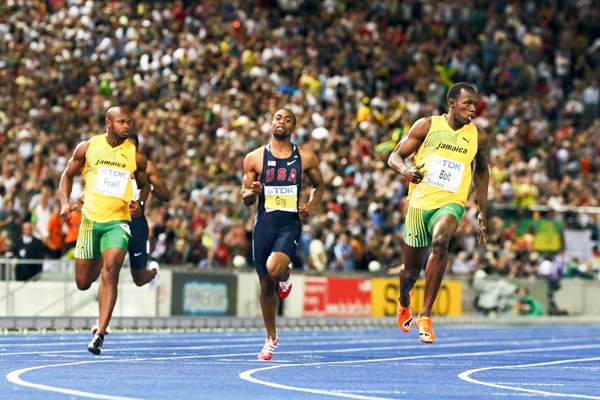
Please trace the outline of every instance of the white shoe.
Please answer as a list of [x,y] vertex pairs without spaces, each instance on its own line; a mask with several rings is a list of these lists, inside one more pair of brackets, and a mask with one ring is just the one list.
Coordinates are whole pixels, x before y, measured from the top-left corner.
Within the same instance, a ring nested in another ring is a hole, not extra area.
[[157,272],[156,276],[151,280],[148,284],[149,289],[154,289],[158,287],[159,281],[159,273],[160,267],[158,262],[154,261],[150,261],[148,265],[148,269],[151,270],[156,270]]

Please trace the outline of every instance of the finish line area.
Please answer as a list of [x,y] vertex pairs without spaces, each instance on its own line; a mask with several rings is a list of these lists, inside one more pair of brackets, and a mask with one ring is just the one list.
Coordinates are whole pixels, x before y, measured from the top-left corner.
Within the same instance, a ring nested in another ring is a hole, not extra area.
[[406,334],[396,328],[394,319],[387,318],[384,326],[361,327],[355,326],[292,328],[285,324],[279,328],[279,346],[272,361],[261,361],[256,358],[264,342],[264,332],[259,329],[228,329],[185,331],[132,331],[116,329],[106,337],[101,356],[94,356],[86,350],[92,334],[77,331],[0,334],[0,369],[4,378],[0,382],[2,399],[155,399],[174,398],[197,399],[299,399],[336,398],[363,399],[400,399],[565,398],[600,399],[600,326],[596,323],[563,322],[534,324],[530,320],[516,319],[513,324],[466,324],[434,323],[437,340],[433,345],[422,344],[414,327]]

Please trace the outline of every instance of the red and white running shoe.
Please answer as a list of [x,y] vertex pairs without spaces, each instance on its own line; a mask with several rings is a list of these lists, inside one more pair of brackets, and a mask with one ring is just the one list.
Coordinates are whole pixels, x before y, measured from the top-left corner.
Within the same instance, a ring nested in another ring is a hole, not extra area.
[[268,360],[272,359],[273,355],[274,352],[278,345],[278,338],[275,338],[275,340],[272,340],[269,336],[265,341],[265,343],[261,351],[258,356],[258,359],[263,360]]
[[278,292],[281,299],[284,299],[289,296],[290,293],[292,288],[291,276],[284,282],[279,282],[278,288]]

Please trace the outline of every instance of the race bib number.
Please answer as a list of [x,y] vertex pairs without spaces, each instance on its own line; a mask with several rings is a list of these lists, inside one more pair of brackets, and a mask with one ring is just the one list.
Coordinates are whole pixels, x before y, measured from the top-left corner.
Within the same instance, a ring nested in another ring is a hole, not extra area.
[[297,202],[298,198],[297,193],[298,187],[294,185],[289,186],[264,186],[265,200],[265,211],[271,211],[278,210],[280,211],[297,212],[298,203]]
[[113,197],[122,198],[125,196],[126,189],[130,179],[130,173],[126,171],[111,168],[103,166],[99,168],[96,181],[95,192],[104,195]]
[[433,156],[429,168],[425,181],[427,183],[436,187],[455,193],[458,191],[463,177],[465,165],[462,163],[438,156]]

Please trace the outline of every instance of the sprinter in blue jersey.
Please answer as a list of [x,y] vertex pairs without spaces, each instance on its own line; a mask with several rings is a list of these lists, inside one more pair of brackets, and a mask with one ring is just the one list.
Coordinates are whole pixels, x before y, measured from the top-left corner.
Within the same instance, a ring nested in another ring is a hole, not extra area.
[[[258,198],[257,214],[253,232],[253,256],[260,282],[260,302],[267,335],[264,346],[257,358],[264,360],[270,360],[278,343],[275,321],[277,301],[277,290],[281,298],[288,297],[292,287],[290,275],[292,258],[295,254],[301,231],[301,220],[307,219],[321,200],[324,190],[324,184],[317,157],[312,149],[298,147],[290,140],[296,127],[296,117],[290,110],[283,108],[276,112],[271,122],[271,140],[268,144],[252,151],[245,157],[243,165],[244,174],[241,194],[244,206],[252,206]],[[307,204],[301,201],[301,185],[303,173],[307,176],[312,186],[312,190]]]
[[[149,227],[148,222],[145,216],[145,202],[140,200],[142,211],[141,215],[137,217],[133,217],[129,224],[132,236],[129,242],[128,249],[131,273],[135,284],[139,287],[149,283],[151,288],[155,288],[158,283],[158,274],[159,264],[155,261],[148,262],[148,249]],[[146,189],[155,197],[162,201],[166,202],[170,200],[170,193],[165,180],[160,174],[156,166],[152,161],[148,160],[147,171],[148,179],[150,184]],[[132,182],[134,194],[134,198],[141,199],[148,198],[149,193],[140,193],[134,180]],[[136,147],[137,151],[140,151],[138,134],[130,132],[128,138]]]

